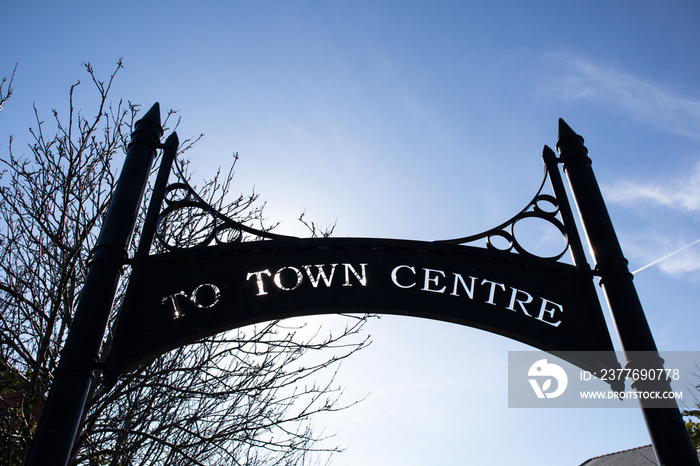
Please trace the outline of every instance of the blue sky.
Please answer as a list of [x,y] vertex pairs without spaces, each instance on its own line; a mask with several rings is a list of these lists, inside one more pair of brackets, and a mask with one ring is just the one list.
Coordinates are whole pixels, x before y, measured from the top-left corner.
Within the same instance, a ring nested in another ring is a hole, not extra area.
[[[35,2],[4,0],[0,75],[9,75],[16,61],[15,94],[0,116],[0,150],[6,150],[8,134],[25,140],[34,102],[47,119],[52,108],[66,112],[68,86],[81,79],[76,98],[88,108],[95,97],[79,64],[89,60],[100,76],[107,76],[120,56],[125,60],[111,95],[149,106],[154,102],[181,111],[180,137],[207,134],[190,156],[197,176],[205,177],[240,153],[236,188],[247,193],[253,186],[267,202],[269,219],[282,221],[280,233],[306,234],[295,220],[302,211],[319,224],[337,223],[336,235],[436,240],[481,232],[513,216],[534,194],[542,178],[541,146],[555,147],[559,117],[585,138],[596,174],[632,271],[637,270],[700,239],[700,6],[696,1],[555,2],[395,1],[138,2]],[[579,464],[589,457],[650,443],[639,410],[508,410],[506,392],[507,351],[527,349],[523,345],[469,328],[409,318],[386,317],[372,324],[373,346],[343,367],[340,376],[349,397],[368,398],[353,409],[317,422],[349,449],[333,460],[333,465],[506,464]],[[635,282],[660,350],[700,350],[697,293],[700,283],[700,243],[635,274]]]

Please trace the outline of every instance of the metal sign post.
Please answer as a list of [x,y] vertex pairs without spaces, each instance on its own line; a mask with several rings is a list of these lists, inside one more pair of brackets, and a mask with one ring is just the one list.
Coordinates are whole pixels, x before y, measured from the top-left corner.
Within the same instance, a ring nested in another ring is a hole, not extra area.
[[61,356],[27,460],[25,464],[31,466],[65,465],[68,461],[77,434],[98,359],[103,337],[112,307],[117,286],[126,258],[136,219],[157,147],[163,132],[161,125],[159,105],[156,103],[135,126],[122,171],[112,197],[104,223],[90,262],[85,282]]
[[[629,270],[591,166],[583,138],[575,132],[560,118],[557,148],[559,152],[596,262],[595,267],[605,294],[628,362],[627,367],[633,369],[663,369],[663,361],[660,357],[633,282],[633,276]],[[641,405],[657,458],[660,466],[698,465],[698,459],[685,428],[682,417],[674,400],[669,400],[676,408],[651,408],[646,398],[640,398]],[[671,391],[670,383],[664,379],[651,381],[639,380],[632,387],[639,391]]]

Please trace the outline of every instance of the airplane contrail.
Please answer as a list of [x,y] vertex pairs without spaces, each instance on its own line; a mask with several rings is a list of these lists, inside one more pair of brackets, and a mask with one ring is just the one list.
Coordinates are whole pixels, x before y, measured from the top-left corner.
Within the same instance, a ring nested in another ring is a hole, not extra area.
[[700,242],[700,238],[691,243],[676,250],[650,263],[632,272],[632,274],[635,274],[662,261]]

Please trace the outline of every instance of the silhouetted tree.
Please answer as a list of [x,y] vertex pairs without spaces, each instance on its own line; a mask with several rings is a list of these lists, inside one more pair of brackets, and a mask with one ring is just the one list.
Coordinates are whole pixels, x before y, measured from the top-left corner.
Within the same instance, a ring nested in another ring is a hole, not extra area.
[[[98,371],[85,416],[71,456],[71,464],[98,465],[134,465],[305,464],[311,461],[322,437],[311,430],[309,420],[317,412],[342,409],[333,379],[338,363],[366,345],[367,340],[360,332],[366,317],[347,317],[337,334],[286,321],[266,323],[220,334],[170,352],[122,377],[112,389],[107,389]],[[74,95],[80,82],[70,87],[67,115],[55,111],[47,124],[35,106],[36,121],[24,153],[18,155],[12,140],[0,157],[0,349],[0,464],[22,464],[38,421],[63,342],[71,326],[72,312],[84,281],[87,261],[93,248],[116,181],[115,173],[138,112],[138,106],[121,100],[113,105],[108,98],[114,78],[122,66],[121,59],[107,81],[100,81],[89,64],[84,65],[97,96],[93,117],[74,108]],[[230,170],[219,173],[200,187],[198,192],[223,213],[245,224],[263,225],[263,208],[256,193],[229,199],[235,156]],[[12,93],[12,78],[0,83],[0,109]],[[197,138],[183,142],[181,153],[192,147]],[[187,235],[187,219],[182,219],[179,234]],[[175,120],[171,111],[164,122]]]

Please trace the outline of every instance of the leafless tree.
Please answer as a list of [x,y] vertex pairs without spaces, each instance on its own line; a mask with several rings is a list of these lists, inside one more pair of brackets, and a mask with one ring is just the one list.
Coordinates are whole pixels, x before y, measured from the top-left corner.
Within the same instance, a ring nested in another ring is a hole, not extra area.
[[[348,316],[337,334],[287,321],[266,323],[220,334],[170,352],[122,377],[109,389],[98,372],[70,463],[77,465],[165,464],[210,465],[306,464],[314,460],[314,451],[338,448],[318,442],[324,434],[311,431],[309,419],[316,413],[344,408],[339,402],[340,391],[332,380],[340,362],[368,343],[361,330],[366,318]],[[16,155],[12,140],[0,158],[0,322],[0,464],[22,464],[38,421],[63,342],[71,326],[71,315],[85,278],[86,265],[116,182],[116,162],[121,159],[139,108],[130,102],[108,100],[111,85],[122,65],[121,59],[106,81],[99,80],[89,63],[84,66],[97,95],[95,111],[87,115],[73,106],[79,82],[70,88],[68,114],[62,115],[55,111],[47,124],[35,107],[36,121],[24,154]],[[205,182],[200,191],[213,206],[246,224],[263,224],[263,209],[256,193],[230,199],[232,168]],[[0,84],[0,104],[12,94],[12,78]],[[185,151],[197,140],[190,140],[182,144]],[[185,221],[181,233],[187,234]]]

